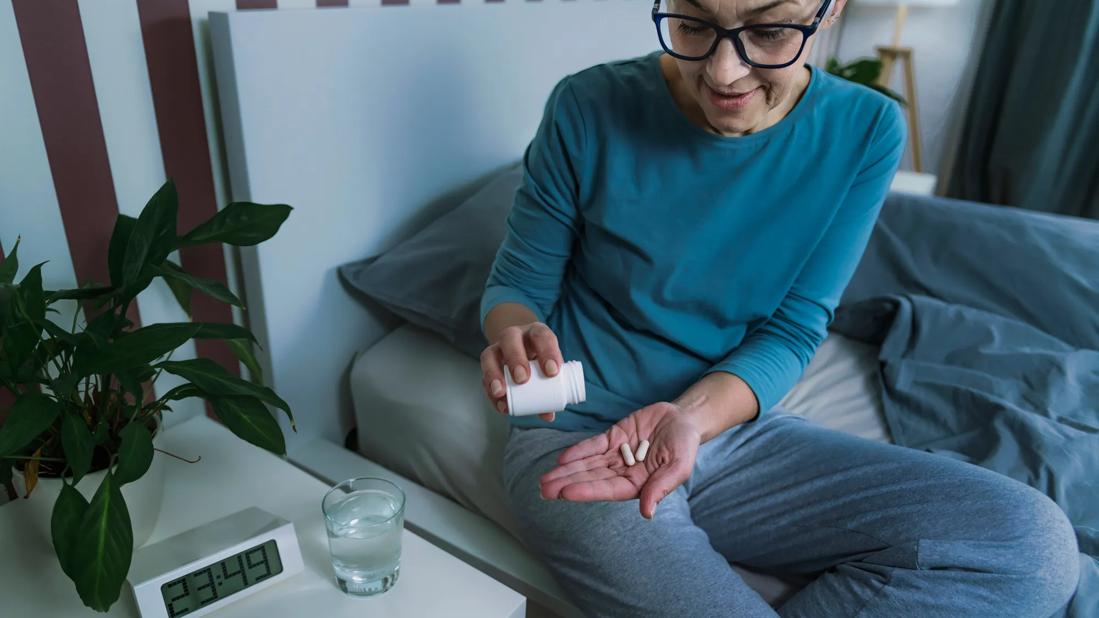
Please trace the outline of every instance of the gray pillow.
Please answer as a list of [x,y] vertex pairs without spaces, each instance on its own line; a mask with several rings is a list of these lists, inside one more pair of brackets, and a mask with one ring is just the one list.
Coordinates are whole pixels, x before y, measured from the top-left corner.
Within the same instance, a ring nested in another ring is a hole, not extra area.
[[339,266],[339,276],[350,289],[375,301],[404,320],[440,334],[463,352],[476,358],[487,344],[480,329],[479,316],[480,301],[491,266],[505,233],[506,219],[523,175],[521,164],[516,164],[501,172],[474,195],[409,238],[383,254]]

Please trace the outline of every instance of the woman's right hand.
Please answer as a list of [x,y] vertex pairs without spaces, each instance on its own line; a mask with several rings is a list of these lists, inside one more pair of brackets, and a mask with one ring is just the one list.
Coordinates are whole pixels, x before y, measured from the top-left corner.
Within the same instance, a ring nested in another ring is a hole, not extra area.
[[[483,389],[495,409],[502,414],[508,414],[505,381],[503,370],[504,364],[508,367],[515,383],[522,384],[529,380],[531,373],[531,362],[541,363],[542,373],[548,377],[555,376],[560,370],[563,360],[556,335],[547,325],[541,322],[533,322],[528,324],[507,327],[501,331],[497,342],[486,347],[480,357],[483,379]],[[551,411],[538,416],[551,423],[556,415]]]

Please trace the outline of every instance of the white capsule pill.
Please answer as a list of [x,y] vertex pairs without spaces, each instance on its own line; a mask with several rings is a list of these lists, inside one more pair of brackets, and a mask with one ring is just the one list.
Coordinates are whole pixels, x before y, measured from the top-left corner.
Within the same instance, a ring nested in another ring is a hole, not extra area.
[[636,464],[636,460],[628,443],[623,443],[620,447],[620,451],[624,460],[628,466],[632,466]]
[[636,460],[639,462],[643,462],[647,454],[650,444],[648,440],[642,440],[640,444],[636,453]]

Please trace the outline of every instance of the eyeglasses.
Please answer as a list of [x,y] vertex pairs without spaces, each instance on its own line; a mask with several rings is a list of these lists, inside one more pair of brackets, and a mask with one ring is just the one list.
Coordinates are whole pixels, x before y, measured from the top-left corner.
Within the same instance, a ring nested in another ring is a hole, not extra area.
[[657,29],[661,44],[665,51],[675,58],[690,61],[703,61],[714,53],[722,39],[730,38],[740,58],[750,66],[765,69],[777,69],[790,66],[800,57],[808,38],[816,32],[832,1],[825,0],[810,25],[782,23],[755,24],[729,29],[698,18],[679,14],[659,12],[661,0],[655,0],[652,11],[652,17]]

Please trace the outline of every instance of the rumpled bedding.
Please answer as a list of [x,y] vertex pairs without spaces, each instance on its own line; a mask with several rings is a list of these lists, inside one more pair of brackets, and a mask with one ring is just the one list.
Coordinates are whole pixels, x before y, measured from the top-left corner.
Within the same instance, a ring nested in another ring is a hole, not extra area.
[[1080,548],[1081,574],[1076,595],[1061,615],[1078,618],[1099,616],[1099,222],[942,199],[892,194],[886,204],[866,252],[829,329],[879,347],[883,411],[895,442],[990,468],[1041,490],[1062,507],[1074,526]]

